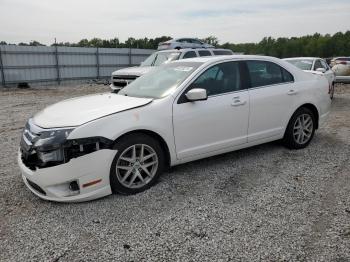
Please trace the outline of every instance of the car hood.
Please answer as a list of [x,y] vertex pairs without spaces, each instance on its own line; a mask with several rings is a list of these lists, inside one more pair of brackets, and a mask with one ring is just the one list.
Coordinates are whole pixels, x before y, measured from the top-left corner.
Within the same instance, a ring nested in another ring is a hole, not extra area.
[[112,75],[115,76],[140,76],[145,74],[149,72],[154,67],[150,66],[143,66],[141,67],[131,67],[118,70],[113,72]]
[[112,114],[138,107],[146,105],[154,99],[148,98],[141,98],[131,97],[110,93],[104,93],[102,94],[96,94],[65,100],[49,106],[35,115],[33,119],[35,124],[43,128],[48,128],[69,127],[78,126],[90,121]]

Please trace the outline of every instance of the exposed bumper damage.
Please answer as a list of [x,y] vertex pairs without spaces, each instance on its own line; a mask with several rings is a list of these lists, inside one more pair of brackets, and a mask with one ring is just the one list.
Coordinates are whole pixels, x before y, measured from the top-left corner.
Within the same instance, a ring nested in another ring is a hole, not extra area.
[[104,196],[111,193],[109,177],[111,163],[116,152],[113,148],[113,141],[103,137],[93,137],[77,139],[68,139],[69,134],[73,131],[73,128],[48,129],[43,129],[35,125],[29,120],[23,133],[18,157],[18,161],[22,174],[23,179],[27,187],[35,194],[44,199],[56,201],[84,201]]
[[43,199],[61,202],[77,202],[95,199],[111,194],[110,181],[109,183],[110,166],[116,152],[115,150],[104,149],[76,158],[72,159],[67,163],[61,164],[56,166],[44,168],[37,168],[34,170],[29,169],[23,162],[21,151],[18,155],[18,161],[24,182],[29,189],[36,195]]

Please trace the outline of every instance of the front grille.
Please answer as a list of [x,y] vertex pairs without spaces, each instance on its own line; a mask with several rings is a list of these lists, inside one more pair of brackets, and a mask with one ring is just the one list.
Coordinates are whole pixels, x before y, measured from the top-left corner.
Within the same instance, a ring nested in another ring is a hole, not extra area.
[[127,82],[113,81],[113,85],[117,87],[123,88],[124,87],[128,84]]
[[126,86],[136,79],[139,76],[113,76],[112,79],[113,85],[117,87],[122,88]]
[[37,167],[39,162],[40,162],[38,158],[37,153],[29,153],[21,148],[21,157],[23,164],[27,167],[32,170],[36,170],[36,165]]
[[134,80],[139,76],[130,75],[126,75],[124,76],[113,76],[113,79],[116,80]]
[[31,187],[33,189],[39,193],[43,195],[46,195],[46,192],[39,186],[33,182],[28,179],[26,179],[28,183]]

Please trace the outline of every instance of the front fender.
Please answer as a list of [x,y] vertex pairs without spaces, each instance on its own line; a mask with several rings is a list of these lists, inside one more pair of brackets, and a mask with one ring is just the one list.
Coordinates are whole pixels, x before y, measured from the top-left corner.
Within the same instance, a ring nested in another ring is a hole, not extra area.
[[174,98],[170,97],[153,101],[151,104],[137,108],[132,109],[122,112],[100,118],[82,125],[73,130],[69,136],[69,139],[74,139],[97,136],[104,137],[114,141],[120,137],[130,132],[141,130],[145,130],[153,132],[162,137],[168,147],[172,163],[176,158],[175,146],[173,134],[172,111],[171,102],[165,100]]

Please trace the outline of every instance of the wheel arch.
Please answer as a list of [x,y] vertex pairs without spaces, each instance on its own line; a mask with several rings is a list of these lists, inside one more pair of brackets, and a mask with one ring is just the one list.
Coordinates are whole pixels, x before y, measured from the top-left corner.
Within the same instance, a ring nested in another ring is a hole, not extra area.
[[317,108],[314,104],[310,103],[306,103],[302,105],[297,108],[293,113],[291,117],[293,116],[295,112],[301,108],[304,108],[302,107],[309,109],[314,115],[316,121],[316,125],[315,129],[318,129],[319,127],[319,112]]
[[164,150],[166,163],[165,164],[166,167],[170,167],[171,163],[171,156],[168,144],[167,144],[165,139],[162,136],[155,132],[150,130],[144,129],[137,129],[139,130],[135,130],[129,131],[123,134],[116,139],[114,141],[113,145],[117,144],[119,140],[120,140],[123,138],[132,134],[144,134],[149,136],[153,138],[159,142],[163,150]]

